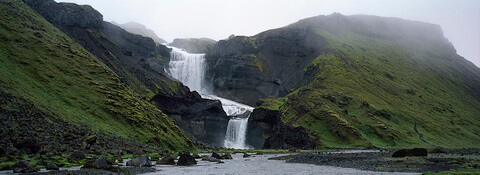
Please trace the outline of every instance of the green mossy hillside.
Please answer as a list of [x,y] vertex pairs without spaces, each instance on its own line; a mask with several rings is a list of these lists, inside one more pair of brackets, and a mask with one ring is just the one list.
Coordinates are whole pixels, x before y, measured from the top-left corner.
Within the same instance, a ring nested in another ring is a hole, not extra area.
[[[176,150],[195,148],[192,141],[164,114],[148,101],[126,86],[114,72],[90,53],[51,24],[20,0],[7,0],[0,2],[0,47],[0,90],[15,97],[21,98],[31,102],[38,109],[61,120],[74,124],[85,125],[96,131],[111,133],[115,135],[140,141],[152,143],[162,148]],[[0,105],[4,111],[13,111],[18,110],[15,106],[7,105]],[[0,114],[0,117],[23,117],[21,116],[8,116],[8,114]]]
[[[311,77],[309,81],[286,96],[280,100],[265,100],[261,107],[280,111],[282,120],[286,124],[306,127],[318,133],[323,143],[330,147],[379,147],[384,148],[397,147],[401,148],[416,147],[478,148],[480,144],[480,121],[478,117],[480,113],[480,69],[457,54],[452,46],[433,25],[397,19],[363,16],[334,16],[316,17],[304,20],[286,27],[286,29],[306,28],[326,40],[324,51],[303,71]],[[356,23],[376,21],[381,24],[396,23],[390,26],[408,26],[404,28],[388,29],[375,29],[376,23],[370,25],[375,27],[367,29]],[[326,26],[327,20],[334,20],[336,25]]]

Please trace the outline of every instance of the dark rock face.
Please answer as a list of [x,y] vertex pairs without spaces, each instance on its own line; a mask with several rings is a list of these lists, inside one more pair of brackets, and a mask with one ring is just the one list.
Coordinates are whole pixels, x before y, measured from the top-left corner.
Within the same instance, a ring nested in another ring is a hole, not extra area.
[[[284,125],[281,120],[281,116],[278,111],[261,108],[256,108],[250,116],[248,123],[247,136],[247,144],[251,145],[255,148],[274,149],[314,149],[315,147],[323,145],[320,141],[319,137],[313,134],[309,133],[309,130],[303,127],[294,127],[290,125]],[[270,136],[266,139],[262,138],[265,136]]]
[[206,56],[209,68],[207,74],[207,79],[213,79],[214,92],[218,95],[226,98],[235,99],[243,103],[248,104],[253,106],[258,99],[283,96],[289,93],[290,89],[298,87],[303,82],[305,77],[303,69],[309,65],[323,50],[325,44],[324,39],[308,29],[286,28],[282,28],[264,32],[253,37],[238,36],[227,40],[221,40],[212,48],[208,50]]
[[398,157],[415,156],[428,156],[428,152],[427,149],[423,148],[415,148],[411,149],[402,149],[393,153],[392,157]]
[[73,153],[69,156],[70,161],[71,160],[74,160],[85,159],[86,157],[85,153],[81,151],[77,151]]
[[202,161],[215,162],[220,163],[224,163],[224,162],[217,158],[209,156],[202,158]]
[[262,148],[264,143],[263,135],[273,135],[274,133],[282,128],[283,124],[281,121],[281,116],[278,111],[274,111],[263,108],[256,108],[250,116],[247,127],[247,131],[246,144],[253,146],[255,148]]
[[145,156],[140,156],[142,157],[135,158],[130,160],[126,162],[126,166],[145,167],[151,167],[152,165],[150,158],[149,158]]
[[180,127],[184,131],[189,134],[195,139],[202,142],[215,146],[223,146],[223,140],[224,140],[229,118],[225,113],[219,101],[201,99],[198,94],[195,93],[192,97],[188,98],[184,97],[176,97],[158,94],[151,99],[157,106],[160,109],[174,120],[176,125]]
[[186,153],[185,153],[181,155],[180,156],[178,162],[177,160],[177,165],[184,166],[197,164],[197,162],[190,154]]
[[30,165],[28,161],[24,160],[22,160],[13,165],[12,168],[14,173],[30,173],[40,171],[40,170],[37,166],[33,165]]
[[216,42],[216,41],[211,39],[205,38],[190,38],[180,39],[176,38],[178,39],[174,39],[174,41],[168,45],[184,49],[188,52],[191,53],[206,53],[209,46],[213,47],[213,46]]

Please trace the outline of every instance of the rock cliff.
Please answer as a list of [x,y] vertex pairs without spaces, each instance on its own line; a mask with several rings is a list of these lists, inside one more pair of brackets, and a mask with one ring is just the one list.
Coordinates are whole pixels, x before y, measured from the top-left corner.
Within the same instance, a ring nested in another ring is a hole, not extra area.
[[217,41],[207,38],[192,38],[180,39],[178,38],[173,40],[173,42],[168,44],[168,45],[184,49],[188,52],[191,53],[206,53],[209,46],[213,46],[216,42]]

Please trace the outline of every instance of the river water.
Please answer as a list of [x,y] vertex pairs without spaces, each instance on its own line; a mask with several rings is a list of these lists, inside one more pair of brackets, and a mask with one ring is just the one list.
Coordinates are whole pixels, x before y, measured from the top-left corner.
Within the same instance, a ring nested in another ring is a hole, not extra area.
[[154,167],[158,172],[150,173],[146,173],[151,175],[158,174],[187,174],[210,175],[224,174],[233,175],[282,175],[299,174],[304,175],[317,174],[336,175],[340,174],[347,175],[388,175],[392,174],[407,175],[416,174],[414,173],[382,172],[364,171],[358,169],[346,168],[342,168],[330,166],[323,166],[299,163],[287,163],[283,160],[268,160],[268,158],[286,155],[287,154],[261,155],[252,155],[252,157],[247,158],[243,158],[243,154],[240,153],[232,155],[233,159],[227,160],[223,160],[225,163],[218,163],[203,161],[199,161],[197,165],[181,167],[172,165],[158,165]]

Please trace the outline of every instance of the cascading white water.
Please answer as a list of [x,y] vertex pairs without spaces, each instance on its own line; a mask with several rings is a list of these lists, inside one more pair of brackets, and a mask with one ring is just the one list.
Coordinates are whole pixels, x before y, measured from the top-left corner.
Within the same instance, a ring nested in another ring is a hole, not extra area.
[[205,67],[205,63],[204,54],[192,54],[178,48],[172,47],[171,46],[172,50],[169,65],[168,73],[173,77],[180,81],[185,85],[189,87],[192,91],[196,91],[201,94],[206,92],[206,90],[203,86],[203,81],[205,73],[204,74]]
[[232,117],[228,123],[225,141],[224,142],[224,146],[228,148],[243,149],[249,149],[250,147],[245,144],[248,119],[249,115],[245,118],[237,117],[248,112],[253,112],[253,107],[213,95],[209,95],[209,89],[205,85],[204,81],[205,71],[205,61],[204,54],[192,54],[177,48],[168,46],[172,49],[171,55],[168,72],[170,76],[180,81],[185,85],[201,94],[202,98],[217,100],[221,101],[224,110],[228,116]]

